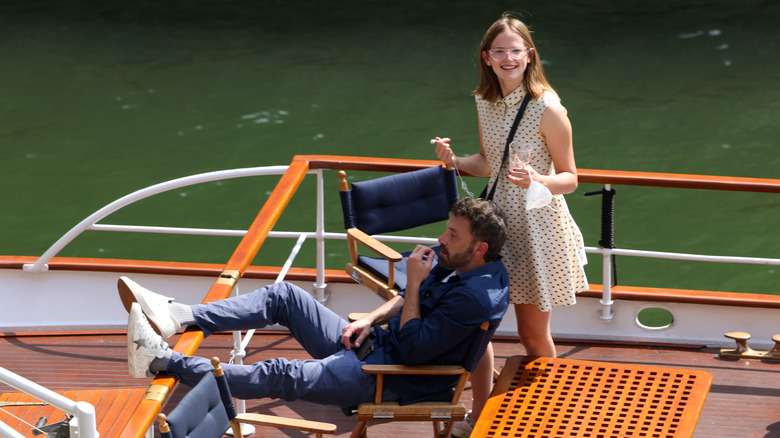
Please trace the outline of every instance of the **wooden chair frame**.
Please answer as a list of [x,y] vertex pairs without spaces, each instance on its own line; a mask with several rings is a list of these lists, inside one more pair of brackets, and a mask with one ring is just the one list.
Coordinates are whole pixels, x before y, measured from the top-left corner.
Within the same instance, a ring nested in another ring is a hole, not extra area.
[[[368,423],[373,422],[406,421],[431,421],[433,425],[434,438],[450,438],[454,422],[463,420],[467,412],[465,405],[459,400],[470,377],[470,371],[461,366],[434,365],[430,366],[376,365],[364,365],[362,369],[364,373],[376,375],[376,393],[373,403],[364,403],[359,405],[357,409],[357,423],[350,438],[366,438]],[[458,375],[458,381],[455,387],[453,396],[449,402],[421,402],[404,405],[400,405],[396,402],[382,402],[384,377],[387,375]],[[490,323],[486,321],[480,325],[480,330],[487,331]]]

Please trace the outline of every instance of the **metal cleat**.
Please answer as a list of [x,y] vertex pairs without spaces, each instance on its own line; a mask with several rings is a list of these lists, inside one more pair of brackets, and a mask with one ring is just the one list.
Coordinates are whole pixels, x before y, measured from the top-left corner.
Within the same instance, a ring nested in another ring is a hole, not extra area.
[[729,332],[724,334],[725,337],[736,341],[737,347],[736,349],[720,349],[720,357],[757,357],[758,351],[754,350],[748,346],[747,342],[752,336],[746,332]]
[[771,351],[756,350],[752,349],[746,342],[752,337],[749,333],[743,332],[729,332],[724,334],[725,337],[735,340],[737,345],[737,349],[721,349],[719,353],[720,357],[750,358],[755,359],[759,359],[780,360],[780,334],[773,335],[772,339],[775,343],[774,347]]
[[768,351],[764,357],[767,359],[780,360],[780,334],[775,334],[772,338],[775,344],[772,350]]

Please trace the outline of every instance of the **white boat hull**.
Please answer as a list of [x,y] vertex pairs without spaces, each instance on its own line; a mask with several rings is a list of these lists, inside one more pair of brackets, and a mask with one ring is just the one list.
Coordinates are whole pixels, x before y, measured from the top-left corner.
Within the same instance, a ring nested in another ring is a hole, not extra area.
[[[576,305],[554,309],[552,317],[553,337],[561,339],[595,342],[601,341],[639,343],[686,344],[713,347],[731,347],[733,342],[723,337],[723,333],[731,331],[745,331],[754,335],[749,344],[755,348],[768,349],[774,345],[770,337],[779,330],[780,310],[773,308],[741,307],[705,304],[624,300],[615,300],[612,306],[613,317],[607,321],[601,318],[602,306],[598,298],[580,297]],[[53,270],[35,273],[18,270],[1,269],[0,282],[3,286],[3,304],[0,308],[0,332],[68,331],[89,329],[102,330],[125,330],[127,314],[116,293],[117,280],[121,273],[109,272]],[[131,278],[148,288],[175,298],[179,302],[190,304],[201,303],[216,277],[154,274],[128,274]],[[370,311],[382,303],[381,299],[358,284],[337,282],[327,285],[323,304],[344,318],[350,313]],[[638,312],[648,308],[663,308],[672,314],[674,320],[669,326],[657,328],[643,326],[638,320]],[[516,320],[511,306],[498,331],[497,336],[516,336]],[[238,282],[238,293],[247,293],[269,284],[272,280],[245,278]],[[312,281],[293,281],[298,286],[317,295]],[[268,327],[276,330],[284,328]]]

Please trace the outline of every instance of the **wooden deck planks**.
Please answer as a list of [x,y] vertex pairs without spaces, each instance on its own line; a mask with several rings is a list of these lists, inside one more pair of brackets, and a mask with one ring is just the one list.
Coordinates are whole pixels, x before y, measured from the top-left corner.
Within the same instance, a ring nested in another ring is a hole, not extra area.
[[[128,388],[82,389],[78,390],[56,391],[63,396],[75,401],[85,401],[95,407],[96,425],[101,437],[108,437],[115,436],[120,431],[133,409],[143,397],[146,391],[146,387]],[[65,419],[65,413],[50,405],[36,406],[2,407],[0,414],[0,420],[5,422],[26,437],[34,437],[32,426],[42,417],[46,417],[48,426]],[[16,392],[8,392],[0,395],[0,401],[19,402],[38,402],[33,397]]]
[[[780,438],[780,363],[755,360],[725,360],[718,358],[717,351],[634,346],[559,343],[558,356],[575,359],[702,369],[713,373],[714,380],[694,434],[696,438],[739,437]],[[0,365],[33,381],[58,391],[89,389],[117,390],[108,400],[105,393],[98,406],[98,416],[101,422],[101,437],[110,438],[121,430],[117,413],[131,411],[125,407],[134,404],[125,389],[148,384],[149,379],[132,379],[127,376],[126,361],[126,339],[123,333],[103,333],[83,336],[0,336]],[[337,437],[348,436],[354,425],[354,417],[345,417],[338,408],[298,402],[289,403],[278,400],[247,400],[248,411],[330,422],[338,425]],[[245,363],[251,363],[272,357],[303,358],[308,357],[290,336],[280,333],[257,334],[248,348]],[[388,423],[369,426],[368,437],[379,438],[405,436],[422,438],[432,434],[428,423]],[[218,334],[207,338],[198,353],[203,356],[218,356],[225,362],[229,361],[232,338],[228,335]],[[524,353],[523,347],[513,340],[495,340],[496,367],[502,367],[508,357]],[[298,433],[262,428],[260,437],[304,436]],[[173,393],[169,403],[174,403],[189,389],[181,384]],[[40,407],[15,408],[30,413],[32,417],[43,411]],[[16,391],[0,384],[0,393],[5,397]],[[49,421],[59,421],[62,414],[57,414],[49,407]],[[463,399],[470,406],[470,391],[468,387]]]

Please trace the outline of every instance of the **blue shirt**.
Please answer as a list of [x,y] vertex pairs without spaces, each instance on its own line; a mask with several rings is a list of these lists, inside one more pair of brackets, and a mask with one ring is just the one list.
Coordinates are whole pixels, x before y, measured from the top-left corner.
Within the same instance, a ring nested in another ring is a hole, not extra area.
[[[442,282],[452,271],[436,265],[420,286],[420,318],[410,320],[400,329],[400,323],[403,307],[398,317],[389,321],[387,329],[374,328],[376,351],[367,358],[367,363],[377,364],[432,365],[463,365],[468,358],[469,350],[482,322],[489,321],[488,340],[492,337],[509,305],[508,276],[503,262],[499,260],[459,275],[454,275]],[[399,403],[406,404],[426,400],[445,400],[450,398],[457,378],[452,376],[386,376],[386,387],[400,396]],[[484,352],[485,341],[479,356]]]

